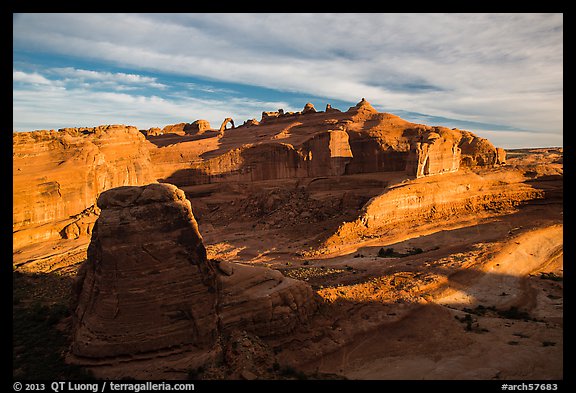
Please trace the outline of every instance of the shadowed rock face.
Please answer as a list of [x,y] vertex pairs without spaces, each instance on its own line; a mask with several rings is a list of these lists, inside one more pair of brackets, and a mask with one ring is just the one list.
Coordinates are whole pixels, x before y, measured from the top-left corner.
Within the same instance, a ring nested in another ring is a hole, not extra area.
[[263,336],[284,334],[293,330],[297,324],[304,323],[317,307],[309,284],[288,278],[274,270],[213,261],[208,259],[190,204],[181,190],[171,184],[151,184],[143,187],[120,187],[103,192],[97,201],[102,213],[96,222],[88,252],[88,258],[79,271],[75,288],[73,339],[71,350],[71,362],[81,364],[124,356],[138,356],[148,358],[183,352],[195,353],[196,359],[206,359],[207,354],[219,352],[219,335],[239,329]]
[[121,187],[104,192],[97,201],[102,213],[96,223],[88,252],[88,259],[79,270],[78,277],[74,338],[72,353],[79,356],[94,358],[117,356],[131,353],[157,351],[172,345],[194,345],[200,348],[214,346],[217,335],[217,317],[215,311],[217,300],[215,267],[207,261],[204,247],[188,202],[181,191],[173,186],[153,184],[146,187]]

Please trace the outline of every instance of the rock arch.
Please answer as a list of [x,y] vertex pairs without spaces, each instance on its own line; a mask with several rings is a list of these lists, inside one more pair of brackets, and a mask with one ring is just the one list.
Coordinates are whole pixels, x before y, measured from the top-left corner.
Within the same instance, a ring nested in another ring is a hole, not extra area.
[[232,126],[232,128],[235,128],[234,122],[232,118],[226,118],[222,123],[220,127],[219,132],[222,133],[226,130],[226,126],[229,122]]

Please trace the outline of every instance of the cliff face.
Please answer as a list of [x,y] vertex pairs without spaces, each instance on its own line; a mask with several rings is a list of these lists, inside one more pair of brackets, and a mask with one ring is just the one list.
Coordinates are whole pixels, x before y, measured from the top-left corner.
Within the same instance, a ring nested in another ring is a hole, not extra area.
[[345,174],[347,166],[354,158],[349,141],[349,136],[344,130],[330,130],[316,136],[304,144],[304,155],[307,159],[307,173],[308,177],[330,176],[337,176]]
[[117,186],[148,183],[155,180],[150,168],[150,159],[143,135],[134,127],[120,126],[103,126],[92,128],[66,129],[58,131],[38,131],[13,134],[13,216],[14,248],[33,242],[63,237],[89,236],[98,210],[95,205],[96,198],[102,191]]
[[466,167],[485,166],[491,166],[505,163],[506,154],[503,148],[495,148],[487,139],[478,137],[467,131],[461,131],[462,137],[459,146],[462,152],[462,156],[461,165]]
[[241,126],[225,129],[233,120],[228,118],[223,122],[224,129],[220,132],[210,129],[209,123],[204,120],[167,126],[162,130],[140,132],[133,126],[109,126],[63,129],[59,131],[39,131],[13,134],[14,204],[13,222],[14,248],[44,240],[88,236],[99,212],[95,202],[101,192],[116,186],[145,184],[157,181],[183,186],[231,181],[248,182],[267,180],[348,175],[375,172],[404,172],[407,177],[420,177],[457,171],[461,167],[490,167],[505,162],[505,153],[486,140],[466,131],[410,123],[394,115],[377,112],[367,101],[363,100],[344,112],[332,109],[325,112],[316,111],[310,103],[300,112],[264,112],[261,122],[246,122]]
[[424,132],[419,141],[417,139],[412,141],[410,150],[407,161],[406,168],[408,172],[418,177],[457,171],[459,169],[461,160],[461,149],[458,145],[460,135],[452,130],[438,128]]
[[348,164],[353,157],[346,132],[341,130],[329,130],[316,134],[298,147],[282,142],[246,145],[227,151],[220,155],[197,163],[193,163],[168,177],[164,181],[180,185],[192,185],[230,181],[249,182],[266,180],[344,175]]
[[[243,124],[220,135],[194,142],[182,139],[189,145],[185,153],[174,141],[162,145],[161,139],[155,139],[150,154],[160,177],[165,174],[162,181],[173,183],[181,186],[232,181],[253,181],[279,179],[347,175],[360,173],[405,171],[408,176],[420,177],[456,171],[462,166],[472,167],[497,165],[505,162],[505,153],[486,140],[466,131],[410,123],[394,115],[377,112],[367,101],[363,100],[345,112],[336,111],[318,112],[309,108],[299,112],[264,112],[260,122]],[[173,165],[185,157],[189,162]]]
[[531,200],[544,198],[545,192],[541,189],[535,188],[525,183],[525,178],[519,174],[493,173],[480,175],[455,173],[441,178],[421,178],[405,184],[389,187],[381,194],[368,201],[361,210],[357,219],[341,225],[333,236],[326,240],[328,246],[351,244],[364,238],[379,236],[398,230],[409,230],[427,223],[437,223],[440,227],[442,220],[457,217],[464,221],[466,217],[478,217],[485,212],[496,214],[509,212],[516,206]]

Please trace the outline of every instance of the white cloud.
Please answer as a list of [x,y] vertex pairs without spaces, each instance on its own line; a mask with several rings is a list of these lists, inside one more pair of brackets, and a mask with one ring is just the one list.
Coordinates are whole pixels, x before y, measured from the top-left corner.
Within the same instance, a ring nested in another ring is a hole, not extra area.
[[157,78],[153,77],[144,76],[136,74],[130,74],[119,72],[114,73],[112,72],[88,70],[84,69],[79,69],[71,67],[66,67],[62,68],[54,68],[48,71],[52,73],[65,78],[66,82],[81,83],[87,81],[92,84],[100,82],[99,86],[107,86],[119,89],[130,89],[136,87],[146,87],[160,89],[165,89],[167,85],[157,82]]
[[161,89],[163,84],[156,79],[139,75],[137,70],[147,70],[265,87],[282,91],[297,92],[354,102],[365,96],[376,107],[412,111],[463,120],[500,124],[511,128],[548,131],[560,136],[563,125],[563,14],[225,14],[24,14],[14,21],[14,47],[73,56],[96,62],[111,64],[135,70],[134,74],[114,73],[67,68],[71,78],[96,86],[116,86],[116,92],[143,86]]
[[287,107],[285,103],[281,102],[250,100],[235,98],[228,98],[224,100],[212,99],[198,99],[182,94],[174,94],[174,97],[167,97],[111,91],[94,90],[91,84],[75,84],[66,88],[54,89],[51,85],[60,81],[50,81],[38,73],[38,80],[45,80],[52,83],[13,89],[13,107],[14,131],[29,131],[39,129],[57,129],[66,127],[93,126],[107,124],[120,124],[133,125],[143,129],[182,122],[191,122],[198,119],[206,119],[216,128],[227,117],[232,116],[238,124],[249,118],[258,118],[263,108]]
[[28,84],[39,85],[50,85],[53,83],[43,76],[37,73],[28,73],[21,71],[13,71],[13,82],[19,82]]

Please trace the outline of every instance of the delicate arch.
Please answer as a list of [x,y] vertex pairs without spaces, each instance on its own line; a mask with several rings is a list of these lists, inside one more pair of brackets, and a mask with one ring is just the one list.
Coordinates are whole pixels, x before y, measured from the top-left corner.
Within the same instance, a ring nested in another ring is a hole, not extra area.
[[222,123],[220,128],[219,131],[220,132],[222,133],[223,132],[226,130],[226,126],[229,122],[232,126],[232,128],[235,128],[234,122],[232,118],[226,118]]

